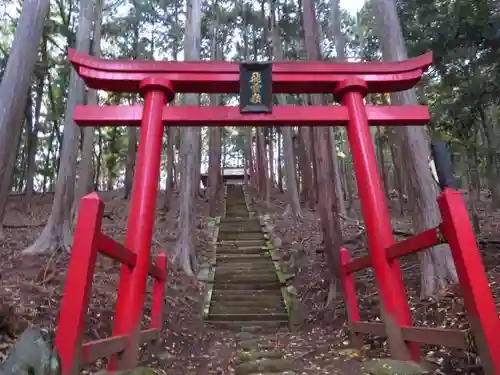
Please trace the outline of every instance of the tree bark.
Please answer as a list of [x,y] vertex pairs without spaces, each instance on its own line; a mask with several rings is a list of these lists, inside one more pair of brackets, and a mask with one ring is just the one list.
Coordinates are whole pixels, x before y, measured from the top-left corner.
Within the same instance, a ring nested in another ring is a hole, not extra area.
[[[337,212],[342,215],[346,215],[346,207],[344,197],[344,193],[342,189],[340,165],[336,147],[336,139],[337,129],[333,127],[330,131],[331,135],[331,140],[333,151],[332,155],[333,169],[333,173],[332,178],[334,179],[337,201],[336,208],[337,206]],[[337,57],[337,61],[345,61],[345,39],[341,29],[341,25],[340,0],[330,0],[330,4],[332,13],[332,34],[334,38]]]
[[166,188],[164,206],[165,211],[169,211],[171,207],[171,203],[173,194],[175,175],[175,159],[174,161],[175,153],[175,148],[176,140],[178,132],[178,128],[170,125],[167,129],[167,173]]
[[299,133],[300,141],[300,145],[302,149],[302,153],[300,155],[302,158],[301,168],[302,170],[302,190],[306,201],[310,209],[314,209],[316,204],[316,192],[314,187],[315,185],[313,174],[313,163],[311,147],[311,129],[307,127],[300,127]]
[[[296,174],[295,159],[291,130],[290,126],[281,128],[283,143],[283,149],[286,180],[286,188],[289,201],[289,209],[292,216],[296,218],[302,216],[298,191]],[[283,60],[283,52],[281,46],[280,31],[277,21],[276,12],[279,10],[274,8],[276,0],[273,0],[271,4],[272,5],[271,16],[272,26],[273,56],[274,60]],[[284,95],[277,95],[277,98],[279,105],[286,105],[286,99]]]
[[[196,217],[195,212],[195,204],[197,196],[197,192],[200,184],[199,179],[195,181],[197,177],[197,168],[196,163],[198,159],[199,147],[199,132],[197,128],[191,127],[186,127],[181,129],[180,163],[180,215],[179,220],[180,236],[176,245],[174,256],[174,261],[178,260],[185,273],[189,276],[193,276],[197,266],[197,260],[195,250],[195,238],[196,228],[195,221]],[[184,42],[185,60],[199,60],[201,47],[201,0],[188,0],[187,7],[186,37]],[[185,94],[184,99],[184,105],[198,105],[198,98],[196,94]]]
[[[38,77],[37,94],[35,105],[34,127],[28,138],[28,155],[26,179],[26,195],[24,199],[27,203],[31,201],[34,190],[34,179],[36,171],[36,154],[38,146],[38,134],[40,127],[40,117],[43,98],[46,74],[44,72],[40,72]],[[47,38],[44,38],[42,45],[42,49],[41,53],[43,62],[48,62],[47,49]]]
[[[80,133],[73,121],[73,113],[76,105],[83,102],[84,87],[83,82],[72,69],[70,78],[70,82],[65,114],[64,134],[55,193],[51,213],[44,229],[33,245],[23,251],[26,254],[49,252],[64,248],[69,250],[72,243],[71,222],[71,211],[75,193],[76,157],[78,142]],[[85,52],[89,51],[90,45],[90,36],[94,12],[92,0],[80,0],[80,13],[76,38],[76,49]]]
[[[406,158],[405,163],[407,170],[406,176],[409,182],[413,204],[413,216],[415,231],[419,232],[438,225],[440,220],[440,215],[436,200],[437,194],[434,182],[427,164],[430,156],[429,144],[423,127],[413,126],[398,127],[396,131],[402,143],[404,153]],[[448,245],[441,245],[421,253],[422,276],[421,281],[421,296],[429,296],[436,295],[440,289],[447,287],[449,284],[458,282],[457,275]],[[406,60],[408,57],[394,0],[374,0],[374,13],[378,28],[378,35],[384,60]],[[417,96],[414,89],[403,92],[392,94],[392,103],[396,105],[407,104],[418,104]]]
[[259,188],[260,193],[262,198],[268,206],[270,203],[270,182],[268,172],[268,165],[266,153],[265,141],[262,127],[256,127],[256,141],[257,145],[256,149],[258,170]]
[[12,182],[12,177],[15,161],[15,146],[20,136],[20,131],[24,113],[25,99],[30,87],[32,74],[37,57],[45,18],[49,8],[49,0],[24,0],[22,11],[16,30],[12,47],[0,86],[0,237],[3,230],[3,220],[5,216],[7,201]]
[[[221,182],[221,167],[222,127],[209,127],[209,163],[207,184],[208,184],[207,198],[209,202],[209,214],[212,218],[216,215],[217,207],[219,187]],[[212,36],[211,47],[212,60],[217,60],[220,56],[218,44],[217,32],[219,28],[218,11],[218,6],[217,1],[214,1],[213,6],[213,11],[215,19],[212,24],[212,28],[211,32]],[[212,94],[210,97],[210,104],[213,106],[218,106],[221,100],[221,96],[217,94]]]
[[[94,148],[94,139],[95,127],[83,127],[83,148],[79,171],[80,172],[76,198],[73,204],[73,212],[76,214],[78,210],[80,198],[92,191],[94,186],[93,181],[93,172],[92,163]],[[94,12],[94,27],[92,39],[93,40],[91,54],[100,58],[101,52],[102,11],[103,0],[97,0]],[[98,95],[97,90],[88,89],[87,94],[87,105],[98,105]]]
[[[343,242],[343,238],[341,230],[337,207],[339,201],[342,197],[337,197],[336,183],[334,179],[340,177],[334,175],[333,158],[334,151],[330,142],[330,133],[328,127],[317,127],[313,127],[314,151],[315,158],[314,163],[314,167],[316,171],[316,182],[318,197],[318,208],[321,220],[324,244],[328,268],[331,273],[329,296],[327,303],[328,306],[336,296],[337,286],[337,279],[339,275],[340,265],[340,248]],[[314,0],[303,0],[303,22],[304,28],[306,49],[309,60],[318,60],[320,55],[318,41],[316,36]],[[321,105],[322,101],[321,96],[317,95],[311,95],[312,105]]]

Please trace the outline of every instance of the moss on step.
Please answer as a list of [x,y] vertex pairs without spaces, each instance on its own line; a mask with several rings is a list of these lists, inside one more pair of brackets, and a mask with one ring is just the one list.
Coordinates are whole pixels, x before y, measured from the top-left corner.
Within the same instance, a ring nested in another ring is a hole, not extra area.
[[145,367],[139,367],[129,370],[119,371],[115,371],[111,372],[106,370],[101,370],[93,374],[96,375],[166,375],[165,371],[161,369],[157,369]]
[[245,362],[240,364],[235,367],[235,375],[248,375],[253,373],[278,372],[292,371],[294,368],[293,364],[290,361],[283,359],[259,359]]
[[365,374],[376,375],[416,375],[425,374],[429,372],[418,363],[410,361],[401,361],[390,359],[378,359],[368,361],[363,364],[362,368]]
[[255,339],[256,337],[255,335],[250,332],[243,331],[238,333],[237,332],[236,337],[237,339],[242,341],[244,340],[248,340]]
[[254,339],[243,340],[239,342],[239,345],[242,350],[247,351],[258,349],[259,344],[259,340],[254,338]]
[[236,357],[236,364],[264,359],[283,359],[283,354],[278,351],[258,351],[254,350],[252,351],[247,351],[239,352]]

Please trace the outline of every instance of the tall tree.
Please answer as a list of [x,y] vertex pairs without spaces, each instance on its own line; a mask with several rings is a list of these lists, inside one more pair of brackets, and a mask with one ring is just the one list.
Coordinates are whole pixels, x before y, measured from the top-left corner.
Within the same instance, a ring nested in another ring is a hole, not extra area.
[[[34,124],[33,128],[28,128],[27,141],[27,159],[26,180],[25,196],[24,200],[26,204],[31,201],[34,190],[34,182],[36,170],[36,154],[38,146],[38,133],[40,129],[41,119],[41,112],[44,93],[45,82],[48,71],[39,71],[37,78],[36,98],[34,112]],[[44,34],[41,47],[41,62],[48,65],[47,46],[47,38]],[[30,112],[33,108],[29,108]]]
[[[23,251],[27,254],[50,252],[62,248],[69,249],[72,243],[71,218],[71,212],[74,199],[77,154],[80,131],[73,121],[73,113],[77,104],[83,103],[84,87],[83,82],[72,68],[70,78],[70,82],[65,114],[64,133],[56,186],[52,210],[47,223],[41,234],[34,244]],[[88,53],[90,46],[92,24],[94,17],[94,8],[92,0],[80,0],[80,9],[78,27],[76,35],[76,49]]]
[[[335,174],[333,164],[333,152],[330,140],[329,127],[317,126],[312,129],[312,134],[314,141],[314,169],[316,172],[316,180],[318,203],[318,209],[320,214],[323,233],[323,238],[328,267],[331,272],[330,288],[329,292],[328,303],[333,301],[337,291],[337,277],[339,276],[340,258],[339,251],[343,241],[338,211],[338,201],[343,197],[337,197],[334,178],[339,178]],[[303,23],[304,27],[305,43],[307,55],[310,60],[318,60],[320,55],[317,32],[316,19],[314,5],[314,0],[303,0]],[[319,95],[312,95],[311,100],[314,105],[322,105],[322,100]]]
[[[209,127],[209,156],[208,179],[208,192],[207,196],[209,200],[209,216],[215,216],[217,207],[217,199],[221,177],[221,171],[222,127]],[[219,9],[217,0],[215,0],[212,5],[213,10],[213,20],[211,23],[211,58],[215,61],[221,56],[221,49],[219,45],[218,30],[219,32]],[[214,106],[220,105],[221,96],[218,94],[212,94],[210,97],[210,104]]]
[[3,229],[2,225],[6,210],[7,200],[11,186],[16,154],[16,146],[20,137],[25,104],[31,83],[32,75],[36,62],[45,19],[50,5],[49,0],[25,0],[15,34],[11,52],[0,85],[0,236]]
[[[83,130],[83,138],[82,157],[80,163],[79,183],[78,182],[76,199],[74,203],[74,210],[76,213],[76,209],[79,205],[79,199],[89,192],[93,190],[93,175],[92,162],[94,147],[94,139],[95,127],[85,127]],[[96,5],[94,15],[94,28],[92,38],[92,49],[91,54],[95,56],[99,57],[101,53],[101,41],[102,19],[102,12],[103,0],[96,0]],[[87,105],[98,105],[98,97],[97,90],[89,89],[87,92]]]
[[[412,211],[415,231],[420,231],[437,226],[440,220],[440,215],[436,200],[437,192],[428,164],[429,156],[429,143],[424,128],[416,126],[396,127],[406,161],[405,166],[407,170],[406,176],[409,182],[413,204]],[[406,60],[408,56],[396,7],[395,0],[373,0],[374,12],[382,55],[385,60]],[[448,245],[440,245],[422,253],[422,281],[421,293],[425,296],[435,295],[441,289],[452,283],[458,282],[457,275]],[[403,92],[392,94],[392,103],[397,104],[418,104],[416,93],[414,89]]]
[[[282,130],[283,138],[284,158],[287,192],[289,199],[289,208],[293,217],[301,217],[301,209],[297,185],[295,163],[295,154],[293,148],[291,127],[283,127]],[[280,30],[277,21],[277,13],[279,10],[276,6],[276,0],[272,0],[271,5],[272,38],[273,52],[274,59],[279,61],[283,59],[283,53],[281,45]],[[285,105],[286,103],[286,97],[283,95],[277,95],[278,104]]]
[[[193,276],[197,265],[195,249],[195,203],[200,182],[196,178],[197,165],[199,149],[199,129],[192,127],[186,127],[181,129],[180,161],[180,218],[179,222],[180,234],[174,253],[174,259],[178,260],[182,268],[187,275]],[[199,60],[201,47],[201,0],[187,0],[187,18],[184,45],[184,60]],[[198,95],[194,94],[186,94],[184,97],[184,105],[198,105]]]

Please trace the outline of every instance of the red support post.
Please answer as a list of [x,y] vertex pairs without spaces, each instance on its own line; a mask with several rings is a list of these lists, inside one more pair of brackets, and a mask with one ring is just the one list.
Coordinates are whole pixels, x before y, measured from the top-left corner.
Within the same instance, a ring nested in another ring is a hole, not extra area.
[[108,368],[113,371],[133,368],[137,361],[139,347],[138,341],[146,289],[148,272],[150,261],[150,248],[152,237],[160,172],[163,130],[162,116],[164,105],[174,99],[175,93],[171,82],[160,77],[154,77],[143,80],[140,85],[141,92],[144,93],[145,101],[142,119],[137,161],[135,172],[133,189],[131,198],[125,246],[137,254],[136,266],[132,269],[127,266],[122,266],[116,308],[113,335],[129,335],[126,350],[120,355],[116,355],[111,358]]
[[392,228],[382,186],[363,98],[367,91],[367,83],[359,78],[353,77],[345,80],[338,85],[334,93],[348,109],[349,119],[347,127],[347,132],[360,198],[362,211],[367,231],[369,246],[369,251],[381,298],[381,314],[387,331],[389,347],[394,358],[404,360],[412,359],[417,361],[420,356],[418,344],[404,341],[401,332],[401,326],[411,326],[411,316],[403,282],[401,271],[398,260],[388,261],[385,250],[393,244]]
[[347,267],[350,261],[350,254],[346,248],[340,248],[341,273],[342,286],[345,302],[347,309],[349,321],[355,321],[355,322],[360,320],[360,314],[359,310],[354,278],[353,273],[348,272]]
[[167,257],[165,253],[162,253],[157,256],[156,261],[156,266],[162,273],[162,279],[154,279],[153,291],[152,298],[151,321],[150,328],[156,328],[161,331],[162,327],[163,317],[163,307],[164,303],[163,298],[165,289],[167,273]]
[[456,268],[461,288],[463,292],[465,306],[467,310],[470,325],[485,374],[490,375],[500,375],[500,323],[495,304],[484,268],[465,204],[460,192],[450,189],[445,189],[438,198],[438,202],[443,222],[442,227],[443,233],[449,244]]
[[[341,266],[340,273],[344,297],[349,323],[354,322],[360,322],[360,314],[357,295],[356,292],[354,274],[349,272],[347,267],[350,262],[350,254],[346,248],[340,248],[340,256]],[[352,332],[352,344],[356,347],[361,347],[362,342],[359,336],[356,332]]]
[[58,324],[56,332],[55,345],[60,355],[62,366],[62,375],[78,375],[82,353],[82,341],[86,315],[90,299],[93,278],[98,250],[97,242],[99,237],[104,204],[95,192],[85,196],[81,200],[78,218],[77,220],[69,267],[67,273]]

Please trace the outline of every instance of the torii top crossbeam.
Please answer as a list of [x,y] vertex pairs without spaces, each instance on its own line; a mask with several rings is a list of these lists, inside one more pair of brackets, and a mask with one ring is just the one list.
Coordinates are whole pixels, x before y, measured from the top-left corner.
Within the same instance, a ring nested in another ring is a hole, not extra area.
[[[139,83],[146,78],[159,76],[172,82],[177,93],[239,93],[239,63],[224,61],[173,62],[165,61],[149,61],[107,60],[89,56],[70,48],[69,59],[79,75],[90,88],[116,92],[139,92]],[[412,88],[432,62],[432,52],[405,61],[391,62],[372,62],[352,63],[312,62],[308,61],[296,62],[272,62],[272,93],[332,93],[338,84],[347,78],[355,76],[367,82],[367,92],[392,92],[406,90]]]

